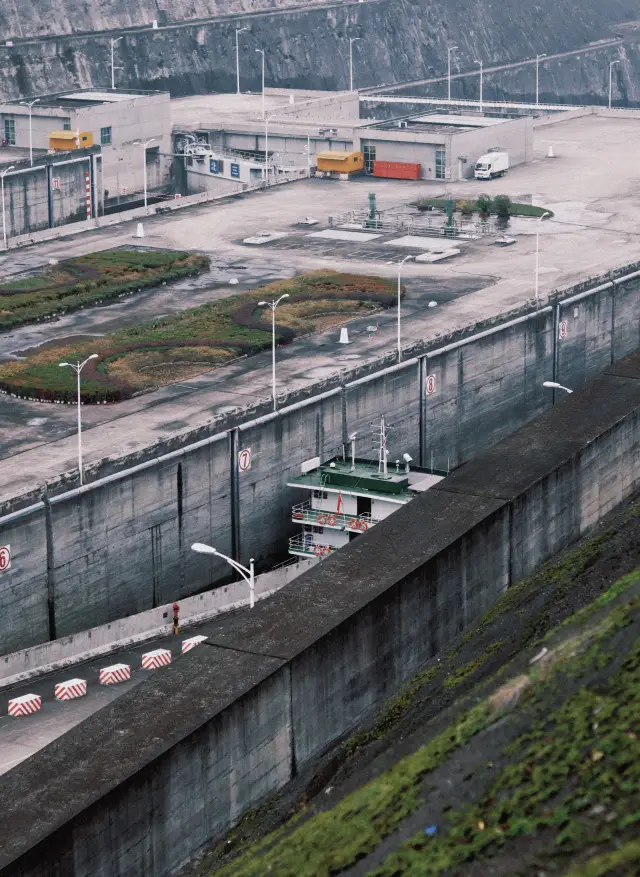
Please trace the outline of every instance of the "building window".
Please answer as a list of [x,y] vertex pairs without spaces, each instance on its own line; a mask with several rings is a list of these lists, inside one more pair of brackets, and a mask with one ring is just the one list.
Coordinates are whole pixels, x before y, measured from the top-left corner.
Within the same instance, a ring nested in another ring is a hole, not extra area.
[[147,165],[155,164],[159,164],[160,158],[159,147],[156,146],[146,149],[145,156],[145,160]]
[[71,123],[70,119],[68,119],[64,121],[63,126],[63,130],[68,131],[72,130],[71,129]]
[[328,497],[328,492],[324,492],[320,490],[314,490],[313,493],[314,498],[319,499],[327,499]]
[[100,130],[100,139],[101,145],[111,145],[112,141],[112,129],[109,125],[109,127],[102,127]]
[[367,173],[373,173],[373,164],[376,159],[376,146],[364,141],[363,146],[363,153],[365,169]]
[[4,138],[8,145],[15,146],[16,144],[16,123],[14,119],[4,119]]
[[436,149],[435,158],[435,179],[445,179],[446,175],[446,151],[443,149]]

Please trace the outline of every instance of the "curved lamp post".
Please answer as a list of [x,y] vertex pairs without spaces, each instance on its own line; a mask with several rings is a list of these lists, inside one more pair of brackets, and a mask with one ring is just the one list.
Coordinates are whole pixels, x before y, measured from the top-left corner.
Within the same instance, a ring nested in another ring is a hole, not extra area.
[[250,559],[248,568],[220,552],[213,547],[202,543],[194,543],[191,547],[192,550],[198,553],[216,556],[224,560],[234,569],[239,573],[249,586],[250,594],[250,608],[254,607],[255,598],[254,594],[255,588],[254,559]]
[[83,361],[74,363],[65,362],[59,363],[59,367],[70,367],[76,372],[77,378],[77,415],[78,463],[80,479],[80,484],[82,487],[83,481],[82,441],[81,434],[81,408],[80,379],[81,371],[88,361],[98,358],[98,354],[92,354]]

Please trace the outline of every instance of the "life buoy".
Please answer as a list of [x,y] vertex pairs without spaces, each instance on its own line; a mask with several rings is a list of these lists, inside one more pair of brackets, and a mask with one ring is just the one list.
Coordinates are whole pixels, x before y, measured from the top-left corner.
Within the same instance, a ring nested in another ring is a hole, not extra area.
[[324,549],[324,555],[326,556],[330,554],[331,552],[331,548],[328,546],[327,545]]
[[336,523],[336,519],[335,515],[329,515],[327,522],[330,525],[335,525]]
[[352,529],[358,529],[359,525],[359,524],[358,520],[354,518],[349,523],[349,527]]
[[368,529],[368,525],[366,521],[362,520],[361,520],[359,524],[359,529],[363,530],[361,531],[365,531]]
[[327,519],[325,515],[324,514],[320,514],[317,518],[318,523],[322,525],[326,523]]
[[299,512],[294,512],[294,516],[293,514],[294,519],[300,520],[304,518],[303,513]]
[[321,545],[316,545],[314,548],[314,554],[319,557],[323,555],[324,553],[324,549]]

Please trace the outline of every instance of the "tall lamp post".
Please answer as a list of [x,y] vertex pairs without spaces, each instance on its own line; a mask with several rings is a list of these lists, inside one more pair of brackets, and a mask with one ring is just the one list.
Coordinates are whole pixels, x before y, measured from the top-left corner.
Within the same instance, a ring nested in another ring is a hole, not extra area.
[[536,309],[539,309],[539,234],[541,222],[547,217],[551,215],[549,212],[545,212],[538,218],[536,225],[536,252],[535,275],[535,291]]
[[261,54],[262,58],[261,60],[262,78],[262,119],[265,120],[265,53],[264,49],[256,49],[255,51]]
[[[397,286],[397,354],[398,362],[401,362],[402,357],[401,336],[401,278],[402,268],[405,262],[406,262],[414,258],[411,254],[399,261],[398,265]],[[386,264],[394,264],[393,262],[389,262]]]
[[242,28],[235,28],[235,38],[236,60],[236,92],[239,96],[240,92],[240,77],[239,54],[239,48],[238,37],[239,33],[243,32],[248,30],[247,26]]
[[147,180],[147,150],[150,144],[156,141],[156,138],[151,138],[145,142],[139,141],[134,141],[132,145],[142,145],[143,157],[144,203],[145,213],[149,212],[147,208],[148,203]]
[[480,79],[479,86],[479,103],[480,113],[483,113],[483,62],[479,60],[479,75]]
[[214,547],[201,543],[195,543],[190,547],[194,552],[216,556],[224,560],[234,569],[239,573],[249,586],[250,596],[250,608],[254,608],[255,598],[255,587],[254,558],[250,559],[248,568],[242,565],[238,562],[216,550]]
[[608,103],[608,108],[611,109],[612,107],[612,100],[613,78],[613,67],[621,62],[618,60],[616,60],[609,63],[609,80]]
[[451,56],[453,51],[457,50],[458,46],[454,45],[448,47],[448,63],[447,67],[448,75],[448,101],[451,102]]
[[31,101],[21,101],[20,104],[28,107],[29,111],[29,149],[30,165],[33,166],[33,154],[32,131],[32,109],[35,103],[40,101],[39,97]]
[[355,38],[349,38],[349,73],[350,91],[353,92],[353,43],[362,39],[357,37]]
[[536,57],[536,106],[539,106],[539,68],[540,60],[546,58],[548,54],[537,54]]
[[[115,39],[112,38],[110,41],[111,47],[111,89],[114,90],[115,88],[115,70],[116,68],[114,62],[114,48],[117,43],[123,39],[123,36]],[[121,67],[116,69],[122,69]]]
[[2,213],[3,239],[4,249],[6,252],[7,248],[6,214],[5,211],[5,198],[4,183],[5,177],[10,171],[14,170],[15,166],[10,166],[0,173],[1,189]]
[[276,346],[275,323],[275,313],[278,305],[284,298],[289,298],[289,294],[285,293],[276,300],[270,302],[264,301],[257,302],[259,306],[268,307],[272,313],[272,385],[273,407],[275,412],[277,409],[276,382]]
[[78,449],[78,462],[80,481],[81,487],[83,483],[82,439],[81,426],[81,406],[80,379],[81,371],[88,361],[98,358],[98,354],[92,354],[82,362],[73,363],[65,362],[59,363],[59,367],[70,367],[76,372],[77,378],[77,415]]

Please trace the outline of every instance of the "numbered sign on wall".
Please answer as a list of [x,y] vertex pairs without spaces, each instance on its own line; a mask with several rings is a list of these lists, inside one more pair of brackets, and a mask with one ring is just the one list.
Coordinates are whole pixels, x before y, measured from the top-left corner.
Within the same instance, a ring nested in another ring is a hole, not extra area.
[[426,376],[426,394],[430,395],[436,392],[436,376],[433,374]]
[[559,324],[559,339],[566,339],[568,336],[568,325],[567,321],[561,321]]
[[0,546],[0,573],[5,571],[11,568],[11,550],[10,545]]
[[240,451],[238,455],[238,465],[239,471],[244,472],[249,470],[251,466],[252,453],[250,448],[245,448]]

